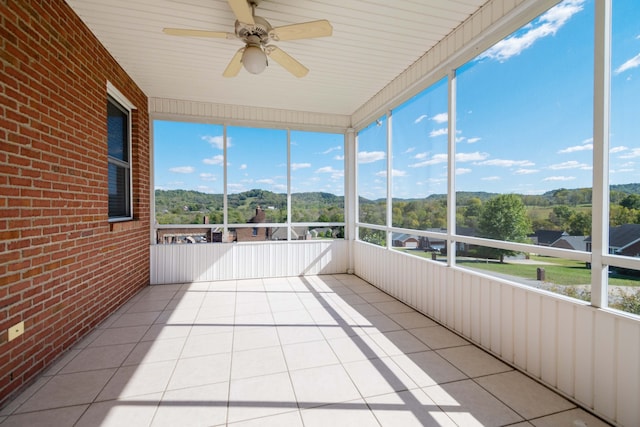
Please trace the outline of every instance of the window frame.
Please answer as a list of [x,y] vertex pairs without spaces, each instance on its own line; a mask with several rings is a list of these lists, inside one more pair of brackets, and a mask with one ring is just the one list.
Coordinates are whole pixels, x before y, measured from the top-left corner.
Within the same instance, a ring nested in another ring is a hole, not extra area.
[[[127,119],[127,134],[126,138],[127,150],[127,160],[125,161],[112,157],[107,154],[107,170],[112,164],[119,168],[125,168],[127,179],[125,185],[126,215],[111,216],[108,209],[108,222],[114,222],[129,221],[134,219],[133,204],[133,182],[132,141],[132,111],[136,109],[134,105],[117,89],[109,82],[107,82],[107,89],[106,104],[107,108],[110,103],[124,113]],[[110,183],[110,178],[107,171],[108,186]],[[107,126],[107,140],[108,138],[108,124]]]

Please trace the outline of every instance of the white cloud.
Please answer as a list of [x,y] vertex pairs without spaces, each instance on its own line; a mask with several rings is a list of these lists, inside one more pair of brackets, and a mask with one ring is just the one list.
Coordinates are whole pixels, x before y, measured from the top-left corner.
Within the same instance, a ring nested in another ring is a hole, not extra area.
[[271,185],[275,184],[275,182],[274,180],[269,178],[264,178],[266,179],[262,179],[256,180],[257,183]]
[[327,167],[323,167],[316,170],[315,173],[327,174],[331,174],[331,178],[334,179],[338,179],[343,177],[344,175],[344,171],[335,169],[334,168],[330,166],[325,166]]
[[501,179],[501,177],[497,176],[488,176],[490,177],[485,177],[481,178],[482,180],[487,181],[496,181]]
[[[406,172],[404,171],[393,169],[392,170],[392,176],[395,177],[402,177],[406,176]],[[387,176],[387,171],[385,170],[377,173],[376,172],[376,176],[385,177]]]
[[455,158],[457,162],[461,162],[480,161],[485,159],[490,156],[486,153],[474,152],[470,153],[457,153],[455,157]]
[[619,158],[624,159],[628,159],[640,157],[640,148],[634,148],[627,154],[619,156]]
[[213,174],[209,173],[202,173],[198,176],[204,181],[217,181],[217,176]]
[[456,168],[455,173],[457,174],[455,175],[460,175],[467,174],[472,172],[472,169],[466,168]]
[[491,159],[493,160],[488,160],[477,163],[480,165],[492,166],[507,167],[528,167],[536,165],[528,160],[520,160],[498,159]]
[[446,128],[439,128],[441,129],[432,130],[429,135],[431,137],[436,137],[446,135],[448,134],[448,129]]
[[630,69],[637,68],[640,64],[640,54],[637,54],[637,55],[632,58],[631,58],[624,63],[615,70],[615,74],[619,74]]
[[341,161],[345,159],[345,156],[343,155],[337,155],[332,158],[335,160]]
[[[206,135],[201,137],[201,139],[207,142],[215,148],[222,150],[224,147],[224,138],[222,135],[218,136],[214,136]],[[227,138],[228,143],[228,147],[231,147],[231,138]]]
[[610,153],[617,153],[622,152],[628,150],[628,147],[624,146],[617,146],[619,147],[614,147],[610,149]]
[[522,168],[515,171],[514,174],[519,175],[524,175],[537,173],[540,171],[536,169],[530,169]]
[[418,124],[419,123],[428,117],[429,116],[422,114],[424,115],[422,115],[415,119],[414,124]]
[[424,159],[428,157],[428,153],[426,152],[422,152],[424,153],[419,153],[412,157],[418,160]]
[[477,142],[481,140],[481,138],[477,137],[472,137],[474,138],[469,138],[467,139],[467,143],[472,144]]
[[444,112],[446,113],[441,113],[437,114],[430,119],[434,121],[437,123],[446,123],[448,120],[448,113]]
[[570,153],[582,151],[589,151],[593,150],[593,144],[591,143],[586,143],[582,145],[580,145],[572,146],[565,149],[560,150],[557,152],[563,154],[566,153]]
[[571,160],[573,161],[568,161],[556,164],[549,166],[549,169],[555,170],[574,169],[584,169],[582,170],[590,169],[590,166],[586,164],[578,162],[579,161]]
[[437,154],[433,156],[430,160],[427,160],[413,164],[410,164],[409,167],[415,168],[438,164],[441,163],[446,163],[448,158],[448,156],[445,152],[445,154]]
[[189,174],[193,173],[195,170],[195,168],[191,166],[181,166],[177,167],[173,167],[169,169],[169,171],[174,173]]
[[207,158],[203,159],[203,163],[210,165],[219,165],[223,164],[224,160],[224,156],[222,155],[217,155],[210,158]]
[[402,154],[408,154],[414,151],[415,151],[415,147],[411,147],[407,149],[406,149],[404,153]]
[[532,23],[524,27],[523,31],[519,32],[515,35],[502,40],[479,56],[480,59],[487,58],[497,60],[501,62],[518,55],[523,51],[531,46],[538,40],[548,36],[554,35],[560,28],[564,26],[573,15],[579,12],[583,9],[584,0],[567,0],[550,9]]
[[342,150],[342,146],[336,146],[328,149],[321,153],[322,154],[328,154],[334,151],[341,150]]
[[300,169],[312,167],[310,163],[292,163],[291,166],[291,170],[294,171]]
[[247,165],[245,164],[241,164],[243,165],[240,165],[239,169],[241,170],[245,170],[247,169]]
[[368,163],[372,163],[386,158],[385,152],[381,151],[375,151],[371,152],[363,151],[358,153],[358,163],[363,164]]
[[553,176],[545,178],[544,177],[543,181],[568,181],[576,179],[574,178],[576,177],[568,176]]

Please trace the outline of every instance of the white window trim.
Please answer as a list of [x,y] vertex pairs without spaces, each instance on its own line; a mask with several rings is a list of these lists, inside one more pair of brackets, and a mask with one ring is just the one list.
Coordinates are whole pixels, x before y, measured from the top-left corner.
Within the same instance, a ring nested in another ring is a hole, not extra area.
[[128,181],[129,185],[128,191],[129,195],[129,214],[128,216],[108,218],[109,223],[116,222],[129,221],[134,218],[133,201],[133,179],[132,172],[133,168],[132,153],[132,110],[136,109],[133,103],[126,98],[111,82],[107,81],[107,95],[115,101],[128,112],[128,142],[127,140],[129,157],[128,163],[129,177]]

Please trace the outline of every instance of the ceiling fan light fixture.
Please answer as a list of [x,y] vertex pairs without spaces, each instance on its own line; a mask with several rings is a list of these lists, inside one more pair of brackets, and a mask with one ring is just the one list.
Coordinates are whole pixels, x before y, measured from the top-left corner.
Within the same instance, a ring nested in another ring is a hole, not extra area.
[[242,57],[242,62],[245,68],[249,73],[256,74],[260,74],[266,68],[267,64],[267,57],[265,53],[259,46],[255,45],[250,45],[245,48]]

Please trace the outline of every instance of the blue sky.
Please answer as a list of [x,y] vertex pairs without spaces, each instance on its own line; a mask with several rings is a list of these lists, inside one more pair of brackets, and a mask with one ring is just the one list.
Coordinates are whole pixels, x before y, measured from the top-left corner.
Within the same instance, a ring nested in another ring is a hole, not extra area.
[[[566,0],[459,68],[457,78],[456,189],[460,191],[482,191],[507,193],[538,194],[554,189],[592,186],[593,122],[593,46],[594,0]],[[446,192],[447,152],[447,82],[445,78],[411,100],[393,110],[393,197],[411,198]],[[640,182],[637,162],[640,157],[640,131],[637,102],[640,97],[640,7],[637,0],[615,0],[613,14],[610,180],[612,184]],[[222,192],[222,126],[161,122],[155,124],[156,188],[183,188],[216,193]],[[279,130],[228,128],[230,146],[228,162],[229,193],[259,188],[286,193],[286,132]],[[291,132],[292,191],[323,191],[343,195],[344,151],[342,135]],[[358,165],[359,195],[373,199],[385,197],[387,180],[385,142],[387,122],[384,117],[359,133]]]

